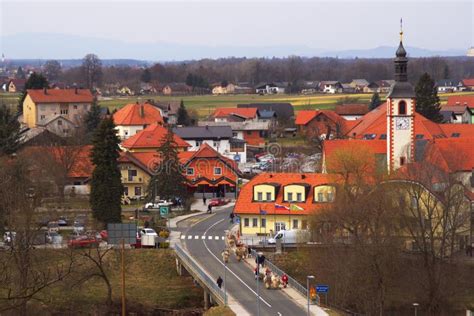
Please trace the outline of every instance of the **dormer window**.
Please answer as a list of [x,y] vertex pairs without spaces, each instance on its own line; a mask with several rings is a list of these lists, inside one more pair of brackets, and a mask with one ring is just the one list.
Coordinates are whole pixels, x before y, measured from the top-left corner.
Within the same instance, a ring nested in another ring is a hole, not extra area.
[[254,186],[253,189],[253,200],[255,201],[264,202],[268,202],[275,201],[275,198],[277,194],[278,188],[273,184],[267,183],[269,184],[259,184]]
[[404,101],[400,101],[398,104],[398,114],[400,115],[404,115],[408,114],[406,112],[406,102]]
[[310,187],[308,184],[304,183],[293,183],[295,184],[290,184],[285,186],[283,190],[284,192],[283,200],[286,202],[304,202],[306,198],[309,193]]
[[335,189],[333,186],[329,185],[322,185],[320,186],[314,187],[314,202],[318,203],[322,203],[333,202],[334,200],[335,193]]

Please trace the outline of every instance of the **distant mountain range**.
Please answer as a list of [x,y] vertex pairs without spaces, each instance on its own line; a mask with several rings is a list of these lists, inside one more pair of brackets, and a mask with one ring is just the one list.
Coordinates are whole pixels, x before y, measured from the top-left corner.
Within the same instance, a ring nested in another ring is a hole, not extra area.
[[[161,61],[180,61],[207,58],[236,57],[283,57],[291,55],[310,57],[316,56],[320,57],[359,58],[392,58],[397,47],[384,46],[368,49],[332,51],[321,49],[317,49],[302,45],[298,46],[290,45],[256,47],[252,46],[245,47],[194,45],[189,45],[170,43],[127,43],[122,41],[72,35],[41,33],[22,33],[20,34],[0,37],[0,50],[5,56],[7,60],[24,59],[46,60],[51,59],[72,60],[81,58],[87,54],[92,52],[98,55],[102,60],[120,60],[124,63],[140,64]],[[466,50],[454,50],[436,51],[407,46],[406,48],[410,56],[415,57],[446,56],[465,56]]]

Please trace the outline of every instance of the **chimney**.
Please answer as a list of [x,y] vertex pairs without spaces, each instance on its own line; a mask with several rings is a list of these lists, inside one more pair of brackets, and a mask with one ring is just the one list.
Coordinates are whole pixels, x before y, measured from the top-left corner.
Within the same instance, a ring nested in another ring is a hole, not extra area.
[[75,87],[75,92],[76,96],[78,93],[78,89],[79,88]]
[[303,173],[301,176],[301,179],[305,179],[306,177],[305,173],[304,175]]
[[140,117],[142,117],[143,119],[144,115],[144,105],[142,104],[140,104],[139,113]]
[[271,174],[269,174],[269,178],[272,178],[274,176]]
[[46,86],[43,90],[45,95],[47,95],[47,89]]

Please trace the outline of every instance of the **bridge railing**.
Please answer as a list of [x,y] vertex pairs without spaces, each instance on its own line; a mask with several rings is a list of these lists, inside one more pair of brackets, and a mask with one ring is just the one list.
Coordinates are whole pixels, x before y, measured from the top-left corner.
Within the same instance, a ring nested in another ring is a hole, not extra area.
[[[302,285],[297,281],[282,270],[275,265],[270,261],[266,259],[265,261],[265,265],[269,267],[272,272],[276,274],[280,277],[285,273],[288,277],[288,285],[293,288],[305,297],[307,296],[307,291],[306,287]],[[251,251],[254,258],[256,258],[258,254],[253,248]]]
[[224,301],[224,291],[220,288],[218,286],[215,280],[213,280],[185,250],[181,248],[180,244],[175,244],[175,251],[180,260],[184,263],[186,269],[191,269],[187,272],[193,272],[195,277],[196,275],[200,280],[212,293],[216,299],[220,300],[222,304]]

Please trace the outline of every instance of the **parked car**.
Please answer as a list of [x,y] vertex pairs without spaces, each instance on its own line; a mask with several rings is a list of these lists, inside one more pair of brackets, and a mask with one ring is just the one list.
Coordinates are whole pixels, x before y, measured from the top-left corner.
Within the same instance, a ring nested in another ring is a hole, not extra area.
[[93,236],[82,235],[68,241],[68,247],[73,248],[98,247],[100,241],[96,238]]
[[74,221],[74,225],[79,224],[83,226],[85,226],[87,222],[87,215],[83,214],[81,214],[76,216]]
[[61,216],[57,221],[59,226],[68,226],[68,221],[67,217]]
[[158,235],[154,229],[150,228],[144,228],[140,230],[140,236],[158,236]]
[[59,230],[59,225],[58,221],[50,221],[47,226],[49,232],[54,232],[52,231],[58,232]]
[[145,206],[146,209],[157,209],[161,206],[165,205],[169,206],[173,205],[173,203],[169,201],[163,200],[159,200],[155,203],[146,203]]
[[84,225],[79,223],[76,223],[75,221],[73,228],[73,232],[76,234],[80,234],[84,233],[85,229]]
[[45,242],[51,244],[61,244],[63,239],[61,235],[56,231],[45,232]]
[[213,207],[218,206],[226,205],[229,201],[229,200],[222,198],[214,198],[210,200],[209,205]]

